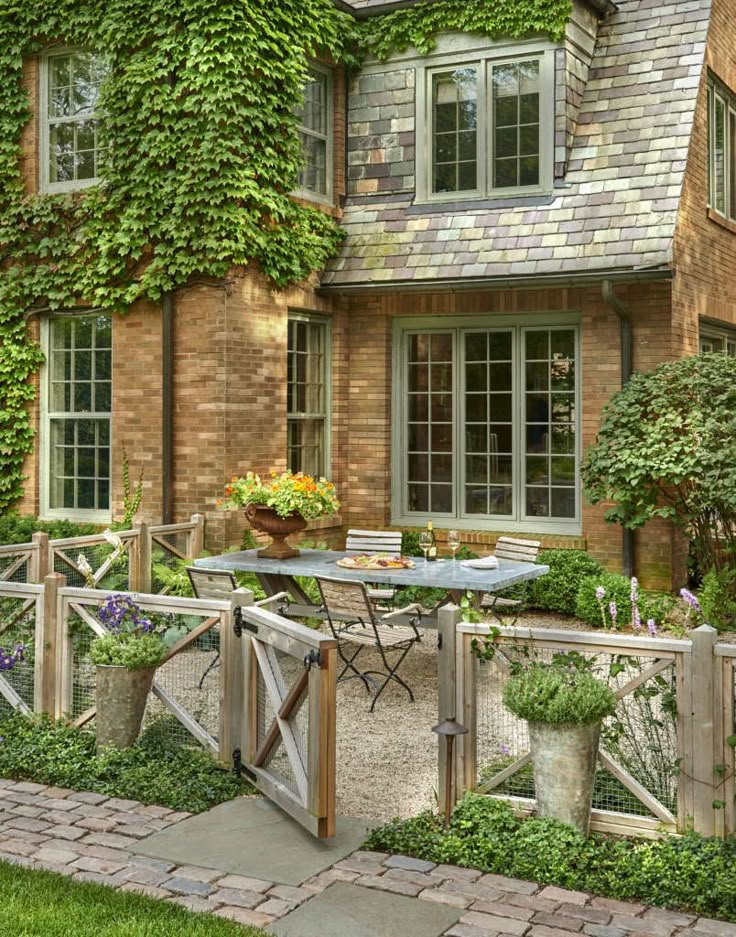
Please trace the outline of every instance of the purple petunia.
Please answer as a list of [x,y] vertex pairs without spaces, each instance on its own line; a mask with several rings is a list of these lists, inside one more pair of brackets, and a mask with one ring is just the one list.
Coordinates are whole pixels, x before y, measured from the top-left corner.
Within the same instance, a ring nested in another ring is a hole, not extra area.
[[18,662],[25,659],[25,645],[21,644],[17,644],[13,650],[0,648],[0,671],[9,671],[13,669]]
[[98,619],[108,630],[114,633],[145,633],[152,632],[155,627],[149,618],[144,615],[139,607],[130,596],[121,594],[111,594],[105,599],[98,611]]

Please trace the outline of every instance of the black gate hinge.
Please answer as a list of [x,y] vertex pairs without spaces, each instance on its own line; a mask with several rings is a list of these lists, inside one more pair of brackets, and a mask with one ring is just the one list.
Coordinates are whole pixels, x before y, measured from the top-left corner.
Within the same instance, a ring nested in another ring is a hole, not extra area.
[[244,618],[241,606],[236,606],[233,612],[233,629],[236,636],[241,638],[244,629],[258,635],[258,626],[251,623]]
[[242,753],[240,748],[236,748],[232,753],[233,773],[239,778],[244,775],[251,781],[255,781],[257,776],[242,763]]
[[305,669],[310,670],[312,666],[321,667],[322,664],[320,652],[316,650],[312,650],[303,658]]

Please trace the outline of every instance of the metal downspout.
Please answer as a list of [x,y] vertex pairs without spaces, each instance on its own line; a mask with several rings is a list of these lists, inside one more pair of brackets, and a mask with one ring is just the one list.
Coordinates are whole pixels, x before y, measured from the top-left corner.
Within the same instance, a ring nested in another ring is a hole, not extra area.
[[[610,280],[603,280],[602,285],[602,298],[616,314],[620,322],[621,370],[621,383],[622,387],[626,385],[631,377],[633,369],[633,332],[630,312],[615,294],[613,285]],[[623,574],[628,577],[632,577],[634,570],[634,535],[631,529],[624,527],[622,531],[622,558]]]
[[174,359],[173,353],[174,297],[173,291],[169,291],[164,294],[162,302],[162,524],[169,524],[173,522],[173,381]]

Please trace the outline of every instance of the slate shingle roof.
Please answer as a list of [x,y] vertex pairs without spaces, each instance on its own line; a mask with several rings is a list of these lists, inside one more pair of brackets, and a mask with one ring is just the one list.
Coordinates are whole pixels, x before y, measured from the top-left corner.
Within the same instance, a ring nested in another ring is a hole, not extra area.
[[453,280],[468,277],[508,277],[620,270],[669,264],[702,66],[711,0],[621,0],[618,11],[600,26],[595,54],[581,106],[564,187],[546,199],[526,199],[453,206],[413,206],[412,194],[354,196],[348,200],[343,222],[347,236],[340,253],[322,277],[325,286]]

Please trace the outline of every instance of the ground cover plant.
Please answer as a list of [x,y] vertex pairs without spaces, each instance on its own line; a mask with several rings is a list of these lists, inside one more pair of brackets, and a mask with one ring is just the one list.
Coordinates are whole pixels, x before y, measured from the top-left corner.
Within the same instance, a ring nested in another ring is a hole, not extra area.
[[72,882],[68,877],[45,871],[34,871],[14,865],[0,862],[0,889],[3,899],[0,903],[0,933],[9,937],[112,937],[265,937],[265,932],[257,928],[237,924],[212,915],[196,914],[175,905],[128,892],[121,892],[102,885]]
[[645,903],[736,921],[736,838],[724,840],[694,834],[651,840],[606,837],[596,834],[586,838],[568,826],[549,818],[518,819],[507,802],[480,795],[468,794],[455,806],[448,830],[444,830],[442,818],[428,812],[406,821],[397,820],[370,833],[365,848],[411,856],[438,863],[448,863],[623,900],[638,900]]
[[95,754],[95,737],[92,732],[80,730],[45,717],[29,718],[16,713],[0,722],[0,777],[31,781],[157,804],[179,811],[202,812],[217,804],[241,795],[252,793],[252,788],[233,774],[217,766],[211,757],[198,747],[178,745],[153,723],[132,748],[121,751],[111,750],[100,755]]

